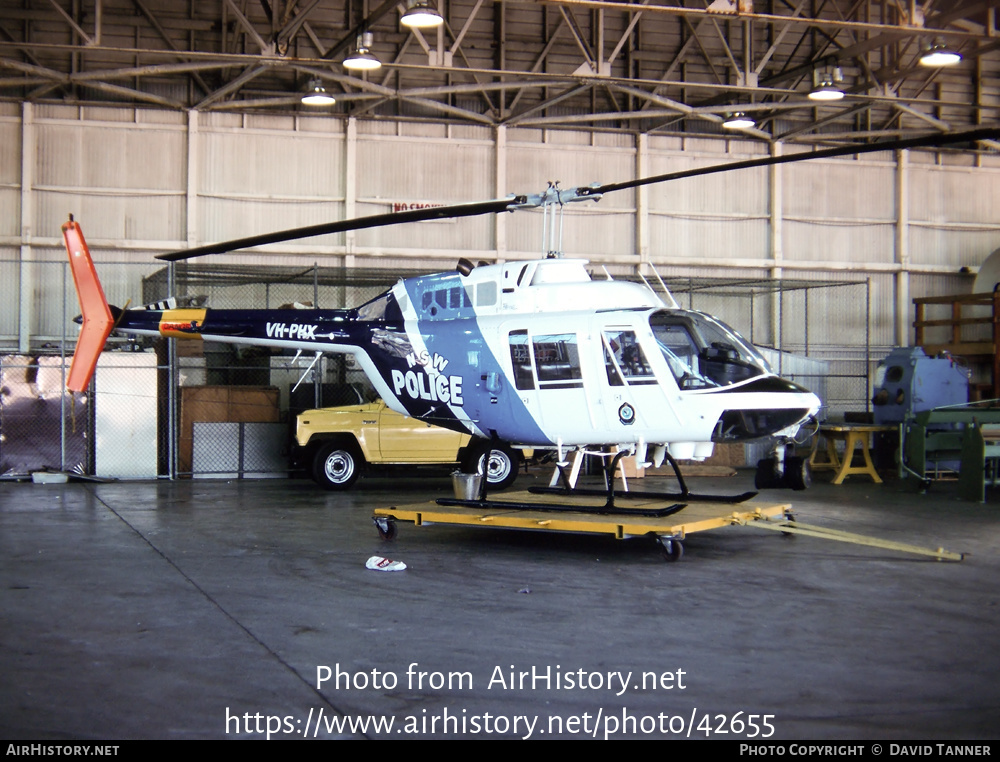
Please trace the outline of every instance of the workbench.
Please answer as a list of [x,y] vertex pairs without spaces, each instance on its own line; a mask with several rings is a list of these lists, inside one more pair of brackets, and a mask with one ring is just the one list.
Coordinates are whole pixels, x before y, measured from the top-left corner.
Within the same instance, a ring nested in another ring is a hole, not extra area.
[[[882,480],[876,470],[870,453],[870,441],[873,434],[895,431],[895,427],[890,425],[842,423],[843,424],[824,424],[820,427],[817,437],[825,439],[825,448],[826,460],[819,460],[820,450],[817,446],[810,457],[810,465],[813,471],[826,470],[835,470],[832,484],[841,485],[848,475],[869,475],[876,484],[881,484]],[[854,453],[860,445],[864,465],[853,465]],[[844,442],[845,448],[843,458],[839,457],[837,442]]]

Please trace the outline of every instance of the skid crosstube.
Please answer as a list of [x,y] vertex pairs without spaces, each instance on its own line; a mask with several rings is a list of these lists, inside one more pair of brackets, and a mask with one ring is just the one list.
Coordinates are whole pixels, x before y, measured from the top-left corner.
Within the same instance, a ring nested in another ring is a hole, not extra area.
[[[630,451],[622,450],[614,455],[604,468],[605,487],[601,489],[585,488],[576,487],[563,465],[557,466],[558,479],[563,486],[529,487],[529,493],[541,495],[560,495],[571,498],[580,496],[585,497],[603,495],[606,499],[604,510],[608,513],[616,512],[616,500],[623,498],[632,499],[646,499],[664,501],[675,501],[681,504],[693,502],[735,504],[746,502],[757,495],[757,491],[750,491],[734,495],[713,495],[693,493],[689,490],[676,460],[668,452],[663,456],[674,472],[680,491],[675,493],[619,490],[614,490],[614,476],[622,459]],[[485,499],[485,488],[480,495],[480,499]]]

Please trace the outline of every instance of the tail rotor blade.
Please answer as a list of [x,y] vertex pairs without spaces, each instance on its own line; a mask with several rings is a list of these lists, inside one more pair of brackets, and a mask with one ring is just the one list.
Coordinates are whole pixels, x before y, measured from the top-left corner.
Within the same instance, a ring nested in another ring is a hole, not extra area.
[[88,387],[99,357],[114,326],[115,319],[107,302],[88,248],[79,225],[71,219],[61,227],[82,312],[82,327],[66,384],[71,391],[82,392]]

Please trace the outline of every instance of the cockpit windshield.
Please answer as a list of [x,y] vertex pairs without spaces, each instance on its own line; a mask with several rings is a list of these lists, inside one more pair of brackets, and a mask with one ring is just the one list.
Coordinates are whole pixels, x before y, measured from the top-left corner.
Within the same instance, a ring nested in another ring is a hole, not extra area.
[[659,348],[682,390],[690,390],[723,387],[738,383],[757,376],[768,374],[771,370],[767,362],[753,346],[732,329],[704,313],[686,310],[661,310],[650,315],[650,324]]

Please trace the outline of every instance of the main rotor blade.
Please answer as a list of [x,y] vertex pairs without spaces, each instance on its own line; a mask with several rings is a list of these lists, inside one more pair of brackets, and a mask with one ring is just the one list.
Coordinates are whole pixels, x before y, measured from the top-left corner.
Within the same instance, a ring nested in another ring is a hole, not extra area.
[[816,151],[741,161],[669,173],[645,178],[593,187],[579,188],[580,196],[600,194],[674,180],[741,169],[881,151],[902,150],[912,148],[931,147],[982,140],[995,140],[1000,138],[1000,128],[982,128],[969,131],[929,135],[921,137],[866,144],[843,146]]
[[[309,237],[376,227],[422,221],[486,215],[552,203],[544,193],[537,196],[514,196],[507,198],[374,215],[274,232],[157,255],[160,260],[175,261]],[[1000,128],[992,127],[952,133],[937,133],[921,137],[875,143],[840,146],[822,150],[720,164],[605,185],[585,186],[562,192],[567,200],[581,200],[611,192],[675,180],[742,169],[875,152],[950,145],[960,143],[1000,139]]]
[[523,202],[523,198],[511,198],[418,209],[369,216],[320,224],[264,234],[157,255],[158,260],[178,261],[201,256],[224,253],[236,250],[297,239],[354,230],[413,222],[494,214],[509,210],[519,203]]

